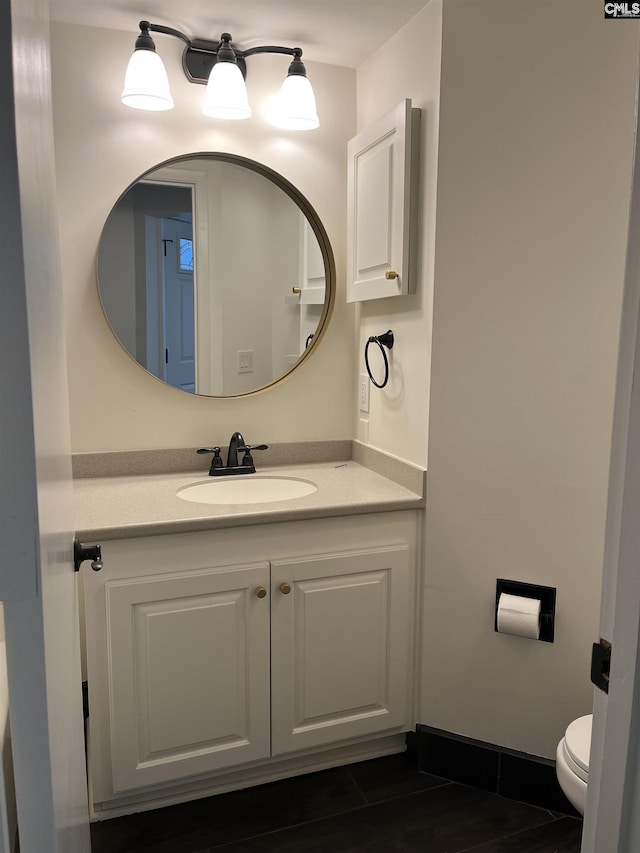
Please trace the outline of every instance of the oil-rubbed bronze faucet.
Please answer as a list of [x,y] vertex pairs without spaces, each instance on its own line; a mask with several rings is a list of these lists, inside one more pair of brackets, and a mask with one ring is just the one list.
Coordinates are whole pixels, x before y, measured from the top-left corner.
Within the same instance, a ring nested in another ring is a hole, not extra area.
[[234,432],[231,437],[228,449],[227,460],[227,468],[234,468],[238,467],[238,449],[244,448],[246,445],[243,437],[240,432]]
[[[236,431],[232,434],[228,449],[226,466],[223,465],[220,447],[206,448],[200,448],[195,452],[199,454],[214,453],[209,472],[209,476],[227,476],[237,474],[246,474],[255,473],[255,466],[251,451],[268,449],[268,445],[264,444],[251,446],[246,444],[242,434]],[[238,452],[243,454],[241,462],[238,462]]]

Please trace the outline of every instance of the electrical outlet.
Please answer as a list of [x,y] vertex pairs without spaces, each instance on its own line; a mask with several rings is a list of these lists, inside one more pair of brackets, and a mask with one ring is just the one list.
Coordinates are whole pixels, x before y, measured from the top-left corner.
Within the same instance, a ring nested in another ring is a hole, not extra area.
[[254,354],[254,350],[241,350],[237,351],[238,363],[238,373],[246,373],[253,372],[254,366],[253,358]]
[[359,410],[362,412],[369,412],[369,398],[370,382],[369,377],[365,374],[359,374]]

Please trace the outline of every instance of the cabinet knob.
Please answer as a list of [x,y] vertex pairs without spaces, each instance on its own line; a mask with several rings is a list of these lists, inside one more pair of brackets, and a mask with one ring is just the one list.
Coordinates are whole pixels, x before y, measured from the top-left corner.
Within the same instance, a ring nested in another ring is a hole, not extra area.
[[260,599],[266,598],[267,592],[266,588],[262,586],[258,586],[255,591],[256,596]]
[[300,295],[302,291],[300,287],[294,286],[292,288],[292,293],[298,295],[299,293]]
[[398,278],[398,274],[397,271],[393,270],[387,270],[385,274],[385,278],[388,280],[394,280]]
[[291,586],[286,582],[282,582],[284,583],[281,583],[279,588],[282,594],[287,595],[291,592]]

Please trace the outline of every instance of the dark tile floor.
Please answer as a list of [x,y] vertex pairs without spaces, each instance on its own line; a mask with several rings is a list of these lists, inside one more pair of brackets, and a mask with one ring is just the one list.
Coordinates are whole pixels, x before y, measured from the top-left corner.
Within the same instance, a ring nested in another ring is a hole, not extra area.
[[92,824],[92,853],[277,853],[480,853],[580,853],[581,821],[418,772],[407,754],[373,760],[162,809]]

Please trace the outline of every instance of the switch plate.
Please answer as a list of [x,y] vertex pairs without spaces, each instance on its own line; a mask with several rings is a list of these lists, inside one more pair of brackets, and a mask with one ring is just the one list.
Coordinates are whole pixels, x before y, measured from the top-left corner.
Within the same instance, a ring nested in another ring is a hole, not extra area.
[[253,358],[254,354],[254,350],[237,350],[238,364],[238,373],[246,373],[253,372],[254,366]]
[[369,412],[369,401],[370,381],[368,375],[364,374],[359,374],[359,410],[362,412]]

